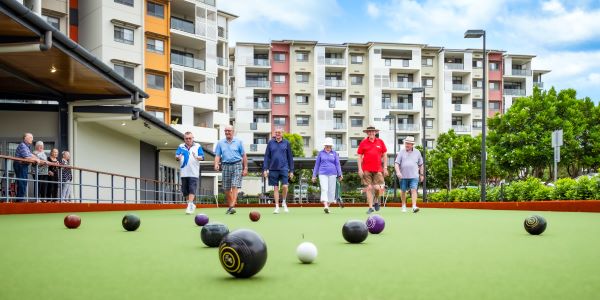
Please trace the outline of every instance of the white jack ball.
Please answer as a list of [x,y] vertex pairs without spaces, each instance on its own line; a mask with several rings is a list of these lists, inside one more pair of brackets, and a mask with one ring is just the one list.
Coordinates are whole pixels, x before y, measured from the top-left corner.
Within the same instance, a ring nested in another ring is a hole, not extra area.
[[309,242],[302,242],[297,248],[297,254],[298,258],[301,262],[306,264],[311,263],[314,261],[317,256],[317,248],[313,243]]

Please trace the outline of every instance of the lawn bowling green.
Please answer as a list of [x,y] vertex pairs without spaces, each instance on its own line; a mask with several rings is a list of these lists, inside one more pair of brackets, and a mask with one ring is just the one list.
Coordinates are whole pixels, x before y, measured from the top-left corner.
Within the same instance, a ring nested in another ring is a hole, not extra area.
[[[385,218],[385,230],[379,234],[371,234],[361,244],[350,244],[341,236],[344,222],[354,219],[366,222],[365,208],[333,208],[331,214],[324,214],[322,208],[290,208],[290,213],[274,215],[271,208],[239,208],[237,215],[225,215],[225,209],[197,209],[196,213],[205,213],[212,222],[226,224],[231,232],[244,228],[255,231],[264,239],[269,254],[263,269],[249,279],[236,279],[224,270],[219,259],[219,248],[205,247],[200,238],[200,228],[194,222],[194,215],[185,215],[183,209],[151,211],[129,211],[141,219],[142,225],[136,231],[126,232],[120,224],[125,212],[74,213],[81,217],[81,226],[75,230],[66,228],[62,221],[70,213],[17,215],[0,215],[0,276],[0,299],[287,299],[489,299],[595,299],[600,292],[600,214],[582,213],[442,209],[423,209],[417,214],[400,212],[400,208],[382,208],[379,214]],[[548,225],[543,235],[531,235],[523,229],[523,221],[533,214],[544,216]],[[302,264],[297,257],[296,248],[305,240],[314,243],[318,250],[318,258],[311,264]],[[260,222],[253,222],[247,217],[251,210],[259,211],[262,216]]]

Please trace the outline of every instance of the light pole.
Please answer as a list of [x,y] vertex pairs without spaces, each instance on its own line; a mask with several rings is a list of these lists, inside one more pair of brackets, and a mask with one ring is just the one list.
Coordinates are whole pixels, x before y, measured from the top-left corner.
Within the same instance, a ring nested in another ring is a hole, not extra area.
[[486,45],[486,34],[485,30],[467,30],[464,35],[464,38],[483,38],[483,78],[482,91],[483,95],[482,114],[482,132],[481,155],[481,201],[486,202],[486,159],[487,159],[486,152],[486,121],[487,117],[486,104],[486,84],[487,86],[486,77],[487,62]]
[[[389,120],[393,120],[394,125],[393,126],[393,130],[394,134],[393,138],[394,150],[394,159],[393,157],[394,161],[397,154],[397,138],[396,134],[397,128],[397,120],[396,115],[390,114],[386,115],[385,119]],[[395,174],[395,172],[393,169],[392,173],[394,174],[393,177],[393,183],[394,193],[393,198],[394,202],[397,202],[397,181],[398,179]]]
[[427,198],[426,177],[426,153],[427,149],[426,140],[426,129],[425,106],[425,87],[413,87],[412,90],[413,98],[415,93],[422,93],[421,99],[422,109],[422,127],[423,133],[422,140],[423,154],[422,152],[423,164],[423,185],[422,183],[423,191],[423,202],[427,202]]

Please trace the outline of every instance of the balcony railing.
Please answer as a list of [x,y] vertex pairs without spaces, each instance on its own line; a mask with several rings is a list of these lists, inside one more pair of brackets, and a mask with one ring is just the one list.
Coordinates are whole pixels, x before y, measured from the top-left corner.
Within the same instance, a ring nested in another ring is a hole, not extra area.
[[195,34],[195,27],[193,22],[183,20],[175,18],[171,18],[171,28],[174,29],[186,32],[193,34]]
[[462,111],[462,104],[453,104],[454,106],[454,111],[458,112]]
[[225,93],[225,89],[224,85],[220,85],[218,84],[217,83],[216,88],[217,93],[222,94],[227,94]]
[[228,66],[228,62],[225,58],[221,57],[217,57],[217,64],[220,66],[226,67]]
[[208,5],[212,6],[216,6],[215,2],[217,1],[214,0],[199,0],[197,1],[202,2]]
[[254,108],[257,109],[270,109],[270,102],[254,102]]
[[266,80],[246,80],[246,87],[254,87],[269,88],[270,86],[270,82]]
[[226,32],[224,27],[218,26],[218,37],[225,38],[226,38]]
[[332,87],[345,87],[346,85],[345,80],[334,80],[328,79],[330,80],[325,80],[325,86]]
[[452,86],[452,90],[457,91],[469,91],[471,86],[468,84],[453,84]]
[[186,56],[180,54],[172,53],[171,56],[171,63],[200,70],[205,70],[205,62],[202,60]]
[[269,60],[267,59],[253,59],[253,65],[256,66],[264,66],[268,67],[270,64]]
[[543,82],[533,82],[534,85],[540,87],[538,88],[543,88],[544,86]]
[[463,70],[464,68],[464,64],[460,63],[445,63],[445,67],[446,69],[457,70]]
[[394,81],[390,82],[390,87],[393,88],[410,89],[417,86],[415,82],[397,82]]
[[452,129],[456,132],[458,133],[471,132],[471,126],[465,125],[452,125]]
[[335,151],[346,151],[346,145],[338,143],[335,143],[334,147],[333,147]]
[[333,128],[335,130],[341,130],[346,129],[346,124],[344,123],[334,123]]
[[346,63],[345,59],[341,58],[325,58],[325,64],[328,65],[345,65]]
[[525,96],[526,94],[524,89],[506,89],[505,87],[504,92],[505,95],[520,96]]
[[413,103],[405,103],[387,102],[383,102],[382,104],[382,108],[384,109],[388,109],[407,110],[412,110],[415,108],[414,107]]
[[512,75],[517,76],[532,76],[532,70],[524,69],[512,69]]

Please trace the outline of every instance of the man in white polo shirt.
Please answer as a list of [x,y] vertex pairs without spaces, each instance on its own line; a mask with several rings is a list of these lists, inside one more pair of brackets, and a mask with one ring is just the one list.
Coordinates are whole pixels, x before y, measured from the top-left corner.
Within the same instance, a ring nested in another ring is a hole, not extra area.
[[186,210],[186,214],[190,214],[194,213],[196,206],[194,205],[195,193],[198,187],[200,162],[199,161],[204,160],[204,155],[202,147],[199,143],[194,143],[194,135],[190,132],[186,132],[184,135],[184,143],[180,144],[176,152],[176,160],[180,162],[181,188],[184,198],[187,198],[188,204]]
[[404,140],[404,149],[401,149],[398,153],[395,162],[395,168],[396,174],[400,182],[402,206],[402,212],[406,212],[406,192],[410,190],[412,209],[413,213],[417,213],[419,209],[417,206],[417,193],[418,183],[423,181],[424,175],[423,159],[419,150],[414,148],[415,141],[413,136],[407,136]]

